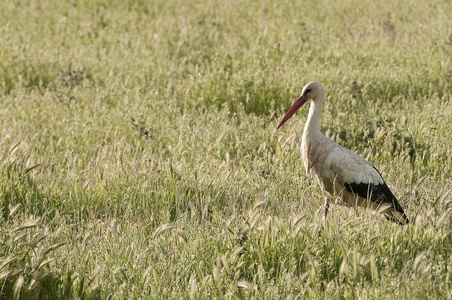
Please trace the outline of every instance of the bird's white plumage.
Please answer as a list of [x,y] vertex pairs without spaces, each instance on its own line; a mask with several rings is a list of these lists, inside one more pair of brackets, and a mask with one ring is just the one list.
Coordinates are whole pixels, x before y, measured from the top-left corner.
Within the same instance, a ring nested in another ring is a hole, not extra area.
[[344,190],[345,183],[354,183],[359,184],[361,183],[378,185],[384,183],[382,177],[374,167],[363,158],[351,151],[337,144],[321,134],[315,137],[307,136],[303,139],[301,150],[303,159],[307,173],[313,175],[317,182],[320,184],[325,195],[336,200],[338,195],[343,204],[350,206],[357,204],[356,196]]
[[[326,198],[325,216],[328,210],[328,202],[332,201],[349,206],[363,206],[378,210],[381,204],[388,205],[384,215],[388,218],[397,222],[409,223],[406,216],[397,200],[390,191],[380,174],[367,160],[350,150],[337,144],[323,135],[320,131],[320,118],[325,92],[323,85],[319,82],[310,82],[303,89],[302,94],[283,119],[278,127],[282,126],[293,114],[296,110],[309,100],[312,100],[302,139],[301,149],[302,157],[307,174],[313,175],[320,186]],[[380,198],[371,198],[372,191],[378,194]]]
[[381,184],[384,182],[380,175],[372,165],[359,155],[327,138],[320,131],[320,116],[325,92],[323,86],[318,82],[311,82],[304,87],[303,92],[307,89],[311,90],[307,96],[312,99],[311,106],[304,130],[301,148],[302,156],[307,173],[313,175],[316,180],[321,186],[324,194],[331,198],[334,196],[340,195],[339,199],[346,205],[351,205],[356,204],[356,196],[349,195],[344,189],[344,183],[364,183]]

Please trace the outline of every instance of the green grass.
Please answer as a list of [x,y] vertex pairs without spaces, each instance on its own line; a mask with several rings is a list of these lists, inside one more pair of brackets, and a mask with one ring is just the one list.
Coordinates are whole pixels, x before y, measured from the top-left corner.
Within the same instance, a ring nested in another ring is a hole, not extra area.
[[[450,1],[319,1],[316,5],[308,1],[18,1],[0,1],[0,299],[133,299],[288,298],[451,299],[452,223],[452,101],[452,5]],[[302,128],[309,109],[303,108],[278,132],[277,124],[301,91],[302,86],[313,79],[324,83],[327,93],[321,123],[322,130],[334,140],[367,158],[380,170],[412,221],[408,226],[396,226],[375,213],[332,206],[328,225],[319,238],[321,193],[313,180],[306,176],[299,155]]]

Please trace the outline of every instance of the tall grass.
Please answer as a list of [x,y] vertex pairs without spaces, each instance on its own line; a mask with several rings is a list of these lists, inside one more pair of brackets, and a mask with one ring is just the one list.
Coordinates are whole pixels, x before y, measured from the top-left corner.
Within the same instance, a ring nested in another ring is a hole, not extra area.
[[[0,9],[0,299],[41,299],[228,298],[451,298],[452,193],[451,105],[452,7],[448,1],[375,2],[371,1],[277,1],[95,1],[2,1]],[[308,81],[321,80],[328,91],[320,126],[327,136],[369,159],[381,171],[413,222],[403,227],[386,222],[380,215],[364,210],[355,211],[334,206],[322,236],[316,235],[321,223],[321,194],[315,183],[306,175],[299,157],[299,146],[307,109],[302,110],[281,131],[275,131],[278,122]]]

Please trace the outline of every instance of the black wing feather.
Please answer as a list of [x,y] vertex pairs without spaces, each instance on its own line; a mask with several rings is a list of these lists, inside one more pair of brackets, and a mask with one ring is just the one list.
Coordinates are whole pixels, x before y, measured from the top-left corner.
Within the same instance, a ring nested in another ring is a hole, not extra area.
[[387,183],[376,185],[369,183],[368,184],[364,183],[358,183],[360,184],[354,183],[345,183],[344,185],[347,191],[357,194],[361,197],[367,199],[371,200],[373,202],[380,204],[387,203],[393,206],[395,210],[401,213],[404,213],[402,208],[398,202],[396,198],[392,193],[386,184]]
[[[408,220],[403,209],[399,203],[397,199],[391,191],[385,182],[376,185],[371,183],[357,183],[353,182],[344,184],[345,189],[348,191],[356,194],[363,198],[368,199],[373,202],[378,204],[382,204],[386,203],[391,205],[396,211],[400,213]],[[378,171],[374,166],[374,169]]]

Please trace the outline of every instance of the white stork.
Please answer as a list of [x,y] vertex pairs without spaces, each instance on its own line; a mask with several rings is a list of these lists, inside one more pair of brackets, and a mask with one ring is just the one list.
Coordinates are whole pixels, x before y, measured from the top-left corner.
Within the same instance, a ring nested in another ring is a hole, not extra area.
[[326,218],[331,201],[350,207],[360,206],[381,211],[388,220],[406,225],[409,221],[403,209],[385,182],[377,169],[362,157],[327,138],[321,133],[319,124],[322,106],[325,96],[324,86],[319,82],[311,82],[304,86],[300,97],[292,106],[279,124],[278,129],[302,106],[308,101],[312,100],[307,121],[304,128],[301,150],[302,156],[307,174],[313,175],[315,179],[320,185],[325,198],[325,208],[324,217]]

